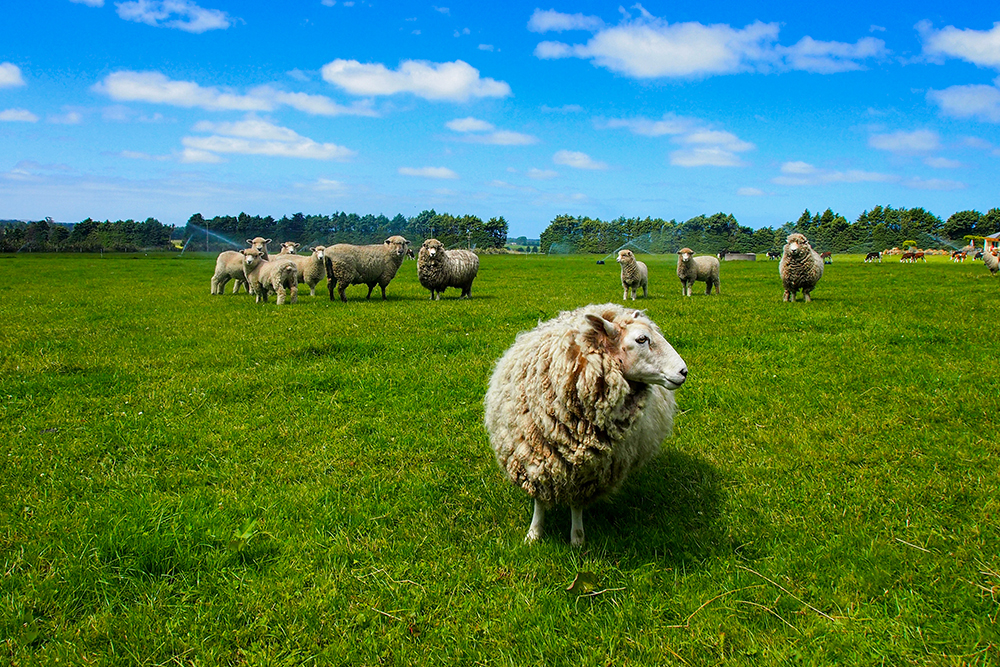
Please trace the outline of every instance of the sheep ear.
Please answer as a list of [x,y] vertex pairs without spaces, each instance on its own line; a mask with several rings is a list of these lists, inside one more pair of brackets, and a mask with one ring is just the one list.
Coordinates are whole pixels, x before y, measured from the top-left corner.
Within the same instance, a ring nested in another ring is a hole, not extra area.
[[265,240],[265,244],[268,244],[272,242],[272,239],[269,238]]
[[248,245],[252,245],[252,239],[246,239],[246,242]]
[[586,318],[595,332],[599,334],[602,338],[612,341],[617,339],[619,335],[619,331],[615,323],[598,316],[591,314],[587,314]]

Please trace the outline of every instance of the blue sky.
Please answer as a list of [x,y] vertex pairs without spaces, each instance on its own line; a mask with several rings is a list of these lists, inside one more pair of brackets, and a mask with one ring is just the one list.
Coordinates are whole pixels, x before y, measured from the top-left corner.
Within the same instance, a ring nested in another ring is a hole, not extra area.
[[745,226],[773,226],[828,207],[850,219],[878,204],[926,208],[944,218],[959,210],[1000,207],[1000,15],[987,3],[646,2],[629,5],[602,2],[488,3],[314,0],[279,3],[215,0],[7,0],[0,25],[0,218],[113,219],[154,217],[167,224],[184,224],[190,215],[326,213],[337,211],[414,215],[425,209],[508,219],[510,234],[536,237],[558,213],[613,219],[621,215],[684,220],[701,213],[730,212]]

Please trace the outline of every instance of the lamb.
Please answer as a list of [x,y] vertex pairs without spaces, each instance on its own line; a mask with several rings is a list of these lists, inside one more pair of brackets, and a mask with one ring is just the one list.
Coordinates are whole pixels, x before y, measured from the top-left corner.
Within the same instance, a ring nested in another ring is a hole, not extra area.
[[369,290],[365,299],[369,299],[376,284],[380,286],[383,300],[386,298],[385,288],[396,274],[407,253],[410,242],[403,237],[397,235],[387,238],[382,244],[359,246],[348,244],[336,244],[325,249],[325,259],[330,299],[335,301],[334,290],[338,290],[341,301],[346,302],[345,290],[349,285],[368,284]]
[[274,259],[289,259],[295,262],[298,272],[298,283],[306,284],[310,289],[310,296],[315,296],[317,284],[327,276],[325,264],[325,246],[315,246],[310,249],[311,255],[307,256],[285,253],[283,247],[282,252]]
[[818,253],[813,249],[804,235],[797,233],[788,235],[783,251],[782,258],[779,263],[779,273],[784,286],[784,295],[783,300],[787,302],[796,300],[797,292],[801,288],[805,303],[811,301],[810,294],[822,276],[823,272],[823,261]]
[[706,283],[706,295],[710,295],[714,284],[716,295],[720,294],[720,262],[716,257],[708,256],[694,256],[694,251],[685,247],[678,252],[677,274],[682,284],[682,295],[691,296],[694,282],[698,281]]
[[283,305],[286,300],[286,289],[290,289],[291,295],[290,303],[297,303],[298,287],[298,270],[294,260],[277,258],[270,260],[264,259],[263,254],[254,247],[240,251],[244,257],[244,269],[247,280],[251,287],[251,292],[256,295],[256,303],[267,303],[268,292],[273,292],[277,295],[276,299],[277,305]]
[[461,289],[461,298],[471,298],[471,286],[478,273],[479,259],[476,254],[468,250],[461,249],[447,250],[438,239],[426,239],[421,246],[417,260],[417,273],[420,284],[431,292],[430,300],[438,300],[447,287],[455,287]]
[[997,275],[1000,270],[1000,259],[997,254],[997,250],[995,248],[983,254],[983,260],[985,265],[993,276]]
[[250,288],[243,269],[243,257],[240,252],[228,250],[223,252],[218,255],[214,274],[211,280],[211,295],[220,295],[224,293],[224,289],[229,280],[235,280],[232,294],[237,294],[241,285],[249,292]]
[[523,489],[534,499],[534,512],[525,542],[533,542],[541,538],[545,511],[557,504],[570,505],[572,522],[571,545],[580,547],[584,541],[582,509],[617,490],[629,474],[659,452],[662,441],[671,434],[675,407],[673,392],[683,384],[688,372],[685,362],[665,339],[656,325],[644,313],[609,303],[566,311],[520,335],[496,364],[485,398],[485,423],[498,466],[510,481]]
[[616,261],[621,265],[621,282],[624,289],[623,301],[628,299],[630,294],[633,301],[636,297],[637,290],[640,286],[643,291],[643,298],[647,297],[648,271],[646,264],[635,259],[634,254],[631,250],[624,249],[619,251]]

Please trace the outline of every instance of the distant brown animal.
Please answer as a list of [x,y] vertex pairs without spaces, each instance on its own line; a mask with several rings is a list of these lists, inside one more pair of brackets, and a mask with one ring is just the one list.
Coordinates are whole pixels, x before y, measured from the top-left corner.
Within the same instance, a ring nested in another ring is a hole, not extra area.
[[922,251],[918,251],[913,253],[913,257],[911,261],[914,262],[921,260],[926,264],[925,253]]
[[909,263],[914,261],[915,253],[907,251],[909,252],[905,252],[901,255],[900,262],[903,263]]
[[951,258],[953,262],[962,262],[966,259],[967,253],[963,251],[952,251]]
[[832,264],[832,252],[828,251],[820,253],[821,258],[825,264]]

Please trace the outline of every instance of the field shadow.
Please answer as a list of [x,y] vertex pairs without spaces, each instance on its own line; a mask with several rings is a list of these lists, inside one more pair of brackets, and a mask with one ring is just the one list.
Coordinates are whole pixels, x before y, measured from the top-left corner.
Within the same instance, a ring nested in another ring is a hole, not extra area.
[[[690,563],[723,553],[731,553],[737,545],[730,544],[729,531],[719,521],[724,503],[722,475],[714,466],[702,459],[679,451],[672,450],[666,452],[631,477],[617,494],[584,510],[584,525],[589,543],[616,553],[625,561],[646,562],[653,560],[670,564]],[[569,513],[556,512],[548,532],[553,534],[569,535]]]

